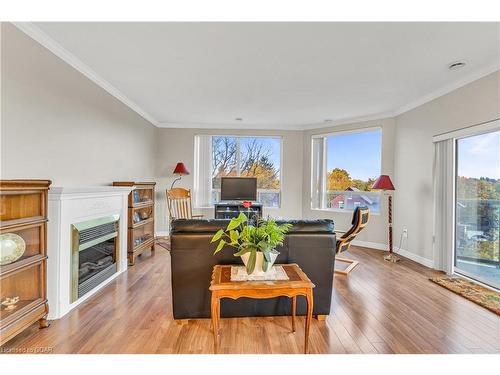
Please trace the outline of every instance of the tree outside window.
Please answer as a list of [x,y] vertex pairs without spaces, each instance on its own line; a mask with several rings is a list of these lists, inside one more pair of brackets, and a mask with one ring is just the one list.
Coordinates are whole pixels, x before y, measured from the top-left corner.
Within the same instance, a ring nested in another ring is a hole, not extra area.
[[281,146],[281,139],[274,137],[246,137],[224,136],[214,136],[212,139],[212,175],[213,201],[218,201],[220,194],[220,185],[221,177],[231,176],[242,177],[257,177],[258,197],[259,201],[265,206],[270,207],[280,207],[280,193],[281,185],[280,180]]
[[357,132],[339,133],[329,134],[319,138],[323,140],[326,165],[323,168],[326,185],[321,193],[323,195],[322,206],[317,208],[352,211],[358,206],[368,206],[373,213],[380,212],[380,192],[371,192],[371,187],[381,172],[381,157],[382,135],[381,129],[372,129]]

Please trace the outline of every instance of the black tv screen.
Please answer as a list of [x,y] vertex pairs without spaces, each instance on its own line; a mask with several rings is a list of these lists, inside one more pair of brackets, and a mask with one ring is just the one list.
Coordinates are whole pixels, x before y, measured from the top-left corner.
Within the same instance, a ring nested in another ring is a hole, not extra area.
[[242,201],[240,200],[257,201],[257,178],[243,177],[221,177],[221,201],[228,201],[235,200]]

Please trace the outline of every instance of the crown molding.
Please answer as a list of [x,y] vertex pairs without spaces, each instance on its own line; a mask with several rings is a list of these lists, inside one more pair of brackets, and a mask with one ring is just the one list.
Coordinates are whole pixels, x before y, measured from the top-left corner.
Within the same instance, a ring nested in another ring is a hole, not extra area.
[[398,108],[394,112],[394,118],[402,114],[434,100],[438,98],[454,91],[468,84],[480,79],[497,71],[500,70],[500,62],[496,62],[496,63],[479,70],[472,72],[465,77],[459,80],[423,96],[418,99]]
[[157,120],[119,90],[71,53],[54,40],[31,22],[13,22],[13,25],[54,54],[103,89],[153,125],[158,126]]
[[500,62],[498,62],[479,70],[471,73],[462,79],[452,83],[423,96],[418,99],[396,109],[396,110],[367,116],[348,118],[340,120],[335,120],[328,123],[305,124],[302,128],[302,130],[320,130],[318,129],[363,122],[373,121],[397,117],[402,114],[425,104],[454,91],[466,85],[489,75],[500,70]]
[[190,129],[221,129],[228,130],[232,129],[237,130],[241,129],[254,130],[283,130],[298,131],[303,130],[303,124],[279,124],[251,123],[247,123],[243,121],[240,123],[205,123],[177,122],[159,122],[157,126],[160,128],[167,128]]
[[396,117],[479,79],[500,70],[500,62],[497,62],[478,71],[472,72],[462,79],[438,89],[394,110],[375,114],[334,120],[330,122],[295,124],[253,124],[243,122],[239,124],[201,123],[175,122],[161,122],[157,120],[150,114],[84,63],[54,40],[31,22],[13,22],[13,25],[74,68],[114,97],[120,101],[153,125],[159,128],[235,129],[268,130],[290,130],[301,131],[314,130],[362,122],[373,121]]
[[372,121],[376,121],[394,118],[396,113],[389,111],[388,112],[384,112],[370,115],[340,119],[338,120],[334,120],[330,122],[326,122],[307,124],[302,127],[302,130],[319,130],[332,127],[346,125],[361,123]]
[[244,122],[236,124],[203,123],[166,122],[158,122],[158,128],[175,128],[180,129],[184,128],[195,129],[233,129],[238,130],[242,129],[253,130],[281,130],[300,131],[315,130],[337,126],[345,125],[364,122],[381,120],[395,117],[394,112],[385,112],[376,114],[358,117],[346,118],[326,123],[324,122],[316,123],[294,124],[280,124],[246,123]]

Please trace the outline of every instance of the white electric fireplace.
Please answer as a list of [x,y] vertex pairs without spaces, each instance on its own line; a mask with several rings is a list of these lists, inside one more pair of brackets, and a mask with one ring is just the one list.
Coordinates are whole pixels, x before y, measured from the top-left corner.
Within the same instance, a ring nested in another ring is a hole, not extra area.
[[127,217],[128,195],[132,191],[131,187],[100,186],[82,188],[51,187],[49,191],[49,203],[47,283],[49,311],[48,319],[59,319],[79,304],[92,296],[127,268]]

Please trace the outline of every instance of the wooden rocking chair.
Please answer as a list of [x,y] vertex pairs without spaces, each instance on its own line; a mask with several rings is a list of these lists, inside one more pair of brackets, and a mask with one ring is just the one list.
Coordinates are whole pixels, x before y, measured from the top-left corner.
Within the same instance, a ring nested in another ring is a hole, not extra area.
[[346,275],[348,275],[360,262],[350,259],[337,256],[343,252],[349,249],[352,242],[360,231],[366,226],[369,220],[370,213],[369,208],[365,207],[357,207],[354,211],[353,215],[352,226],[347,232],[335,231],[339,234],[343,234],[337,239],[336,246],[336,261],[350,264],[344,269],[336,269],[335,273]]
[[178,219],[185,219],[200,218],[205,215],[193,215],[192,208],[192,204],[191,193],[189,189],[179,188],[172,188],[166,192],[167,196],[168,208],[171,220]]

